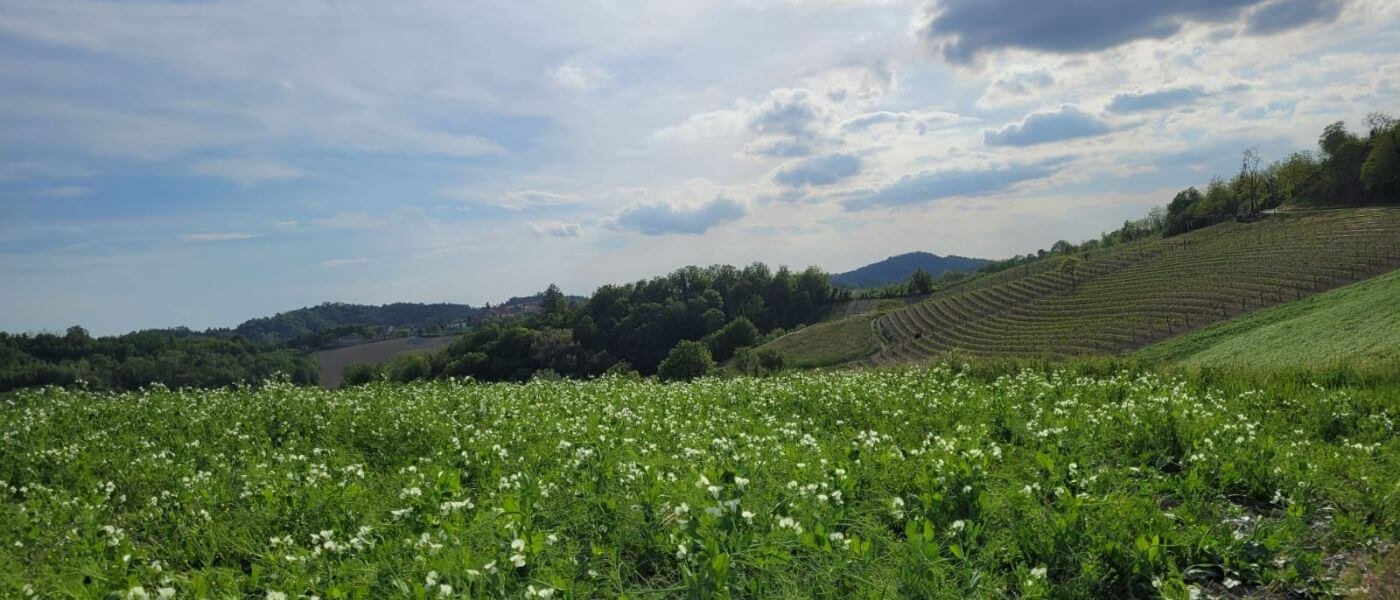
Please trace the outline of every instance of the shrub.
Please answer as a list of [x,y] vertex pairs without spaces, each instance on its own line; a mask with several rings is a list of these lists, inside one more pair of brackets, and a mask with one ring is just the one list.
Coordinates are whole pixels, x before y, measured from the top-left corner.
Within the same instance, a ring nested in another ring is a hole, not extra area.
[[683,340],[677,344],[659,366],[658,375],[662,380],[687,381],[702,376],[709,372],[714,367],[714,361],[708,346],[698,341]]

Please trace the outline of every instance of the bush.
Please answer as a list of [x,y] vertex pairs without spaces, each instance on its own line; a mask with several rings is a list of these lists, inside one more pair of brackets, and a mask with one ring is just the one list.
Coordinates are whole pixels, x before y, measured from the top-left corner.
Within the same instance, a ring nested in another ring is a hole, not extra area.
[[380,378],[379,370],[374,365],[360,363],[347,365],[342,372],[342,386],[356,386],[374,382]]
[[700,341],[683,340],[676,344],[658,368],[658,375],[662,380],[679,381],[687,381],[704,375],[714,367],[714,360],[708,347]]
[[726,360],[735,354],[736,349],[753,345],[759,337],[759,332],[757,328],[748,318],[739,316],[709,337],[709,345],[713,358],[720,361]]

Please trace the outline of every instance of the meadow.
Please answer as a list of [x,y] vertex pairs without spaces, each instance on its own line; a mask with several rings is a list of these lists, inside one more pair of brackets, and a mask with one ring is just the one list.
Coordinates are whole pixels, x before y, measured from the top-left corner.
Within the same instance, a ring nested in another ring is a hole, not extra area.
[[23,598],[563,598],[632,597],[1002,598],[1321,596],[1348,591],[1357,573],[1400,539],[1400,444],[1395,385],[1325,385],[1295,377],[1256,385],[1210,377],[1119,370],[1096,374],[1054,367],[993,372],[944,365],[916,369],[802,373],[669,384],[615,377],[586,381],[486,384],[452,381],[325,390],[274,382],[257,388],[100,393],[55,389],[16,392],[0,401],[0,596]]

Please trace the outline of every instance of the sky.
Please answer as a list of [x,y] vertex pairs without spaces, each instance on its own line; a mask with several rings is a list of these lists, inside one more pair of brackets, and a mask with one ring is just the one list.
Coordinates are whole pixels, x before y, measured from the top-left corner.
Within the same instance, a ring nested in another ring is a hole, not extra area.
[[1357,128],[1369,111],[1400,112],[1400,4],[1390,0],[1087,0],[1057,4],[1041,0],[451,1],[4,0],[0,5],[0,331],[57,331],[78,323],[101,335],[165,326],[218,327],[325,301],[494,303],[556,283],[570,294],[662,274],[684,265],[767,263],[841,271],[912,250],[998,259],[1097,235],[1168,201],[1176,191],[1237,170],[1241,151],[1256,147],[1267,161],[1312,147],[1323,126],[1342,119]]

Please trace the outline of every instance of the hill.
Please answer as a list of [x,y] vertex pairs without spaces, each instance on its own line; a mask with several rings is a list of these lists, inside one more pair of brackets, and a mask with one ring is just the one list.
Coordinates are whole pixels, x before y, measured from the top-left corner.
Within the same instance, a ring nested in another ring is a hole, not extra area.
[[[1385,273],[1400,265],[1400,208],[1364,208],[1279,214],[1251,222],[1227,222],[1171,237],[1154,236],[1101,250],[1087,251],[1028,263],[976,279],[907,307],[883,312],[873,320],[878,350],[865,362],[877,365],[924,360],[943,353],[996,357],[1035,357],[1113,354],[1131,351],[1228,319]],[[784,354],[790,364],[809,362],[816,349],[797,345]],[[856,331],[832,325],[831,331]]]
[[[230,332],[259,343],[274,344],[292,343],[302,347],[317,348],[334,344],[335,339],[342,336],[354,336],[358,339],[386,338],[386,333],[401,330],[428,332],[469,327],[488,317],[506,317],[527,314],[539,310],[543,295],[537,294],[532,296],[514,297],[496,306],[475,307],[464,304],[442,303],[394,303],[382,305],[370,305],[330,302],[280,313],[274,316],[251,319],[237,326]],[[565,300],[574,305],[581,303],[585,298],[565,295]]]
[[947,271],[971,272],[990,261],[983,259],[963,257],[954,255],[942,256],[926,252],[917,251],[891,257],[850,271],[832,276],[832,282],[837,285],[859,288],[880,287],[906,281],[916,270],[921,269],[936,277]]
[[1172,363],[1184,365],[1225,364],[1256,366],[1315,366],[1347,362],[1395,359],[1400,358],[1400,271],[1393,272],[1324,293],[1265,309],[1144,348],[1135,355],[1157,363]]

